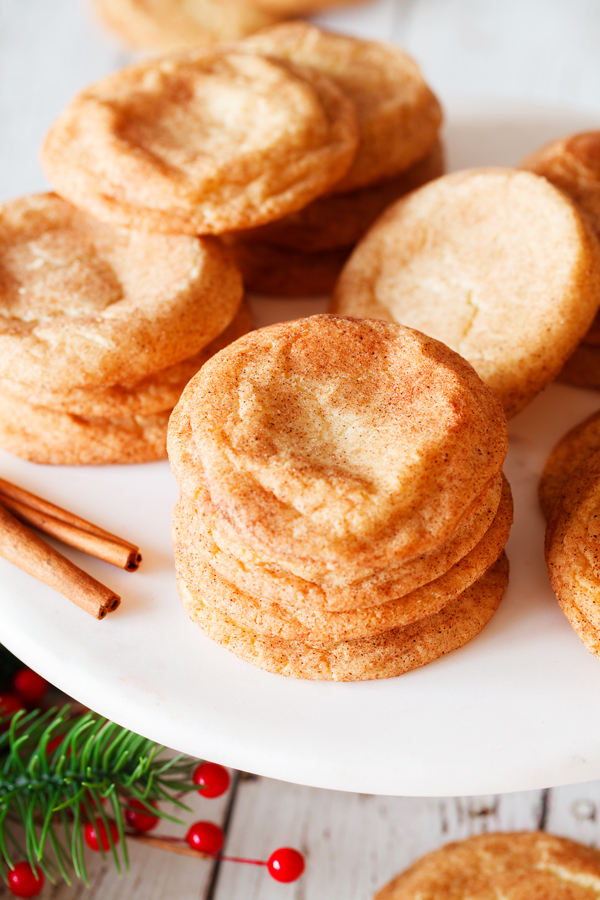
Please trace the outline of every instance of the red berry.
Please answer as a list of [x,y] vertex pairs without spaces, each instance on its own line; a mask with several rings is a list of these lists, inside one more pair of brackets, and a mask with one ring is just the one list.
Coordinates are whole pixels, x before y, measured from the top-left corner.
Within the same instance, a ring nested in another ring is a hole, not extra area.
[[64,739],[64,735],[59,735],[49,740],[46,746],[47,753],[52,754],[62,743]]
[[153,814],[151,810],[155,804],[150,801],[144,803],[136,799],[127,798],[126,802],[131,809],[126,809],[124,814],[128,825],[137,831],[142,832],[148,832],[155,828],[159,821],[159,817]]
[[[106,851],[110,849],[110,842],[106,827],[104,823],[101,819],[97,819],[93,822],[87,823],[84,828],[84,839],[89,848],[99,853],[100,846]],[[116,822],[108,819],[111,836],[112,836],[113,844],[117,844],[119,840],[119,832]]]
[[38,704],[42,700],[46,693],[48,688],[48,684],[45,679],[29,668],[25,667],[17,671],[13,679],[13,688],[22,700],[26,703],[32,705]]
[[218,854],[224,843],[224,834],[221,828],[212,822],[200,821],[192,824],[187,833],[185,839],[189,846],[196,850],[210,855],[214,855]]
[[16,896],[22,898],[31,898],[35,897],[42,891],[44,884],[44,875],[40,868],[35,875],[29,862],[23,861],[15,864],[14,868],[8,871],[7,876],[8,887],[11,893]]
[[197,767],[193,774],[193,782],[202,788],[197,792],[206,798],[215,798],[221,796],[228,790],[230,783],[230,775],[226,768],[218,764],[208,762],[204,762]]
[[267,865],[270,874],[276,881],[287,883],[297,880],[303,873],[305,866],[304,858],[299,852],[292,848],[284,847],[274,851],[269,858]]
[[[17,695],[10,693],[0,693],[0,717],[10,716],[14,715],[17,711],[25,709],[24,708],[23,704]],[[1,730],[7,730],[9,723],[5,723],[1,728]]]

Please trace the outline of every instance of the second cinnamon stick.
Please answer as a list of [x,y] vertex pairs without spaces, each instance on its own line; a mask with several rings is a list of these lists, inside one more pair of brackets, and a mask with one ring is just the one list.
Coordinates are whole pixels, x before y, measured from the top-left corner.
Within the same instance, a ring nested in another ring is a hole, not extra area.
[[111,590],[86,573],[32,532],[12,515],[4,506],[0,503],[0,555],[37,579],[58,591],[97,619],[101,619],[120,605],[120,597]]

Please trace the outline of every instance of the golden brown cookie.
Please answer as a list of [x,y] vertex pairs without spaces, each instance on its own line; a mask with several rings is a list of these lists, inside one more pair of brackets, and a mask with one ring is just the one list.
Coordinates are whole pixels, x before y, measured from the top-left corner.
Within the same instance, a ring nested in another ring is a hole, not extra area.
[[[572,473],[551,510],[546,533],[545,551],[548,570],[552,587],[561,607],[572,623],[581,616],[597,634],[600,630],[600,450],[590,456]],[[599,644],[594,647],[587,646],[595,655],[600,655]]]
[[296,563],[292,572],[282,566],[264,559],[237,543],[232,542],[214,526],[214,515],[209,502],[185,496],[184,501],[193,518],[188,527],[194,549],[222,578],[251,595],[280,604],[289,609],[307,609],[322,612],[352,611],[358,607],[367,609],[404,596],[441,576],[477,547],[497,519],[494,535],[505,534],[497,549],[495,559],[508,537],[512,515],[510,487],[500,475],[488,490],[466,512],[450,539],[438,549],[404,563],[349,573],[343,568],[329,570],[321,584],[299,577],[304,568]]
[[323,612],[298,604],[288,607],[285,603],[269,601],[263,593],[252,595],[242,591],[220,576],[204,558],[195,542],[193,526],[194,508],[181,497],[175,509],[173,521],[173,540],[177,570],[194,593],[202,597],[203,601],[242,627],[262,635],[305,643],[314,648],[329,648],[343,640],[351,640],[378,635],[393,628],[404,627],[438,612],[476,581],[496,561],[508,538],[512,516],[512,505],[509,488],[505,500],[492,525],[476,547],[442,576],[403,597],[366,609],[353,608],[346,612]]
[[546,462],[539,483],[539,493],[540,503],[544,514],[548,519],[556,502],[567,485],[570,478],[573,474],[586,459],[600,449],[600,412],[596,412],[580,423],[563,436],[559,442],[555,445]]
[[378,892],[374,900],[477,900],[597,900],[600,896],[600,853],[596,848],[586,847],[573,841],[543,832],[481,834],[460,842],[449,844],[424,856]]
[[94,0],[97,13],[104,22],[132,46],[162,51],[168,51],[190,47],[209,46],[218,41],[240,38],[273,24],[282,18],[275,9],[270,13],[264,3],[259,4],[248,0]]
[[211,640],[224,645],[231,652],[254,665],[274,673],[291,677],[314,680],[352,681],[395,677],[430,662],[468,642],[479,633],[497,609],[508,582],[508,562],[504,552],[497,562],[471,587],[436,614],[404,628],[396,628],[374,637],[345,641],[327,650],[315,649],[303,643],[264,637],[238,625],[212,608],[179,576],[178,588],[188,614]]
[[568,198],[542,178],[528,172],[505,169],[476,169],[451,174],[424,186],[390,207],[361,241],[340,275],[331,309],[334,313],[399,321],[445,342],[471,362],[483,380],[497,392],[509,417],[515,414],[555,377],[590,326],[600,302],[600,246],[591,228]]
[[289,297],[318,296],[330,294],[352,250],[352,247],[340,247],[312,253],[294,250],[253,241],[249,242],[238,240],[233,236],[227,236],[227,244],[233,253],[237,265],[241,273],[246,289],[251,292],[272,296]]
[[51,391],[137,381],[198,353],[230,324],[242,296],[242,281],[229,252],[216,239],[128,232],[99,223],[55,195],[41,194],[10,201],[0,206],[0,377]]
[[519,164],[519,168],[530,170],[544,177],[574,200],[588,215],[596,231],[600,234],[600,130],[568,136],[552,142],[529,156]]
[[303,578],[319,582],[331,569],[347,571],[349,582],[360,567],[386,567],[437,549],[450,538],[468,508],[500,473],[506,450],[506,423],[499,401],[464,360],[439,342],[397,324],[326,316],[317,316],[253,331],[208,361],[187,387],[172,417],[169,454],[182,493],[198,496],[206,489],[218,516],[219,529],[266,560],[278,562],[293,572],[301,565]]
[[83,417],[119,418],[129,416],[146,416],[172,409],[178,401],[185,386],[207,360],[224,347],[252,329],[252,315],[247,302],[243,300],[233,320],[221,334],[207,345],[197,354],[166,369],[162,369],[137,382],[85,388],[74,388],[60,392],[46,390],[42,384],[34,387],[7,379],[0,379],[0,393],[15,398],[19,398],[31,404]]
[[51,128],[42,149],[42,164],[53,186],[65,197],[102,221],[128,228],[191,234],[219,233],[259,225],[306,205],[344,175],[354,158],[358,141],[354,103],[328,78],[316,70],[231,49],[223,48],[152,58],[126,68],[98,82],[76,96]]
[[278,25],[245,39],[241,45],[272,57],[283,58],[297,64],[313,67],[331,78],[356,103],[360,140],[357,155],[351,168],[332,189],[337,193],[344,193],[391,178],[421,159],[432,147],[437,138],[442,118],[441,108],[435,96],[427,86],[416,63],[399,48],[391,44],[363,40],[329,32],[309,23],[300,21]]
[[290,249],[313,253],[340,247],[348,247],[355,244],[388,206],[396,200],[426,183],[444,174],[444,153],[442,143],[438,140],[433,147],[423,158],[396,177],[373,186],[342,194],[334,194],[319,198],[303,209],[263,226],[236,234],[237,238],[246,242],[259,241]]
[[59,465],[97,465],[148,462],[166,457],[166,438],[169,415],[169,410],[147,416],[131,416],[120,418],[81,417],[28,404],[0,393],[0,447],[12,454],[37,463]]

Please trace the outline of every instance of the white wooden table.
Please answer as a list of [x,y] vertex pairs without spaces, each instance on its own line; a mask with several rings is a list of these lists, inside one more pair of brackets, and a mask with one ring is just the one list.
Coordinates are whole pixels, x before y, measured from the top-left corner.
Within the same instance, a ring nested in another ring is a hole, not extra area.
[[[293,845],[307,855],[307,872],[298,883],[287,886],[273,882],[264,869],[191,859],[132,845],[130,873],[126,881],[117,878],[110,865],[91,859],[92,891],[81,886],[46,888],[42,897],[69,900],[82,896],[104,900],[275,900],[368,900],[380,886],[420,855],[446,842],[485,831],[542,828],[592,844],[600,843],[600,783],[498,796],[451,798],[392,798],[325,791],[242,775],[225,798],[211,801],[198,798],[192,819],[207,818],[223,823],[227,834],[226,853],[265,859],[276,846]],[[384,34],[406,47],[417,58],[433,88],[444,98],[476,95],[597,114],[600,127],[600,5],[590,0],[412,0],[378,0],[365,4],[360,13],[362,35]],[[0,144],[0,200],[47,187],[37,161],[37,148],[50,123],[78,88],[126,63],[131,57],[97,26],[84,0],[0,0],[0,106],[3,138]],[[342,11],[322,20],[343,30],[347,15]],[[499,132],[489,138],[490,162],[494,162],[494,141],[503,139]],[[0,887],[1,900],[10,895]]]

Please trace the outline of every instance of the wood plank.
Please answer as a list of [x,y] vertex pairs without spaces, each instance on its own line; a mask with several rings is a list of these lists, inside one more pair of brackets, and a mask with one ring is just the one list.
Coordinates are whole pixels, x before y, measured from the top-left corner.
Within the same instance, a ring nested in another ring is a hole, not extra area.
[[241,782],[239,787],[225,850],[230,855],[265,859],[279,846],[293,846],[306,855],[307,867],[305,875],[282,895],[282,886],[273,881],[265,870],[225,863],[219,869],[214,900],[281,900],[283,895],[289,900],[332,900],[335,896],[348,900],[368,900],[380,886],[423,854],[448,842],[486,831],[534,829],[538,826],[542,795],[540,791],[476,798],[410,798],[364,795],[315,789],[264,778]]
[[585,783],[554,788],[551,793],[548,808],[547,826],[548,830],[556,834],[570,838],[591,846],[600,846],[600,781]]

